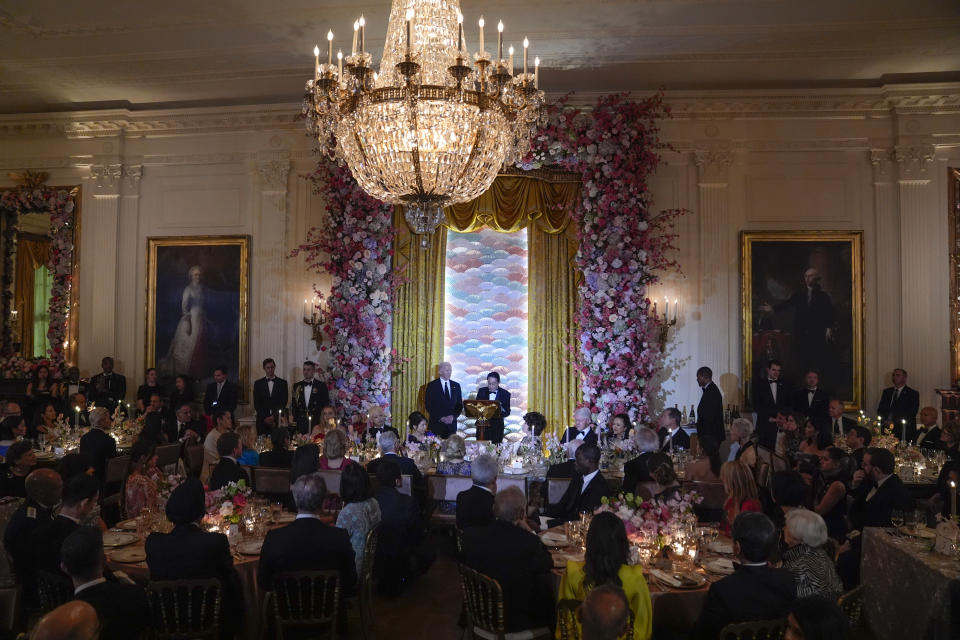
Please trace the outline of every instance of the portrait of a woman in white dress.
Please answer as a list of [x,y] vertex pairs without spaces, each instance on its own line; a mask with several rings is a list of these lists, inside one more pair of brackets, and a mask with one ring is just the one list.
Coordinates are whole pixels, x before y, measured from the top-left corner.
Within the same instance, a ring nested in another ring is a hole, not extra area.
[[166,356],[161,360],[158,368],[164,373],[175,375],[185,374],[198,379],[207,374],[205,359],[206,348],[205,343],[207,328],[204,307],[205,290],[202,282],[203,270],[199,265],[190,266],[187,276],[187,284],[182,293],[180,305],[180,318],[178,322]]

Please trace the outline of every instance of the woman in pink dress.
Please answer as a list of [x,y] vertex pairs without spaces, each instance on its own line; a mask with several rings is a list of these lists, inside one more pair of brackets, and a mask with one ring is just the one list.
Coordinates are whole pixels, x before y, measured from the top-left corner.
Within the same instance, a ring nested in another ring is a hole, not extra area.
[[157,468],[156,444],[148,439],[138,439],[132,448],[126,474],[124,485],[122,510],[127,518],[136,518],[145,507],[157,511],[159,504],[159,492],[158,481],[161,476],[160,472]]

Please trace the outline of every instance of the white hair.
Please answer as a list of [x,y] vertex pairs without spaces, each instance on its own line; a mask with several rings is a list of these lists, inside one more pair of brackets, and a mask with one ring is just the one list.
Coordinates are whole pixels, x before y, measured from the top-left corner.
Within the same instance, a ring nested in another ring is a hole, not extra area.
[[91,425],[95,427],[101,427],[106,425],[109,421],[110,413],[105,407],[96,407],[90,411],[89,416]]
[[499,468],[497,459],[488,454],[482,454],[472,461],[471,466],[471,474],[474,484],[481,485],[489,485],[497,479]]
[[576,409],[574,413],[574,417],[578,417],[586,415],[587,419],[592,419],[592,414],[591,410],[587,407],[581,407]]
[[380,450],[385,453],[395,452],[397,448],[398,439],[395,433],[391,431],[384,431],[379,435],[378,443]]
[[793,538],[810,547],[817,548],[825,544],[828,538],[827,526],[823,518],[815,512],[805,509],[795,509],[786,514],[786,526]]
[[648,428],[641,428],[636,430],[634,437],[640,451],[643,452],[654,452],[659,450],[659,437],[656,432]]
[[731,425],[731,433],[738,433],[742,436],[748,436],[753,433],[754,427],[753,423],[748,418],[736,418]]

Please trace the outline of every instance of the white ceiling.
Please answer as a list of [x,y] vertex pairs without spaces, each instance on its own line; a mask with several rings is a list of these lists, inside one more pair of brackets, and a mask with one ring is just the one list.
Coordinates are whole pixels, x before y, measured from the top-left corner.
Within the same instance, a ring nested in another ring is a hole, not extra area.
[[[664,87],[668,89],[858,87],[907,82],[960,81],[960,0],[490,0],[486,2],[463,0],[467,36],[476,48],[476,20],[482,12],[487,20],[487,40],[495,42],[497,19],[505,21],[507,43],[519,44],[525,35],[531,39],[533,53],[543,59],[541,86],[552,93],[612,91]],[[0,113],[127,107],[134,108],[292,102],[300,99],[304,82],[312,73],[312,48],[332,28],[338,37],[334,45],[348,49],[353,20],[362,12],[367,18],[368,45],[379,61],[389,7],[389,0],[165,0],[161,2],[102,0],[0,0]]]

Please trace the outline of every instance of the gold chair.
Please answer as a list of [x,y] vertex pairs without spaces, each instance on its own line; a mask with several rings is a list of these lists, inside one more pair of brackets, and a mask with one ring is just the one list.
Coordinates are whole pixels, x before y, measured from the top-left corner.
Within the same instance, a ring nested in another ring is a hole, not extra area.
[[561,640],[580,640],[580,629],[577,612],[583,601],[574,599],[563,599],[558,602],[557,617],[557,626]]
[[39,606],[39,614],[44,615],[61,605],[74,599],[73,586],[69,579],[62,575],[40,569],[37,573],[37,586]]
[[154,640],[190,640],[202,638],[218,639],[220,631],[220,612],[221,604],[220,583],[215,579],[192,580],[152,581],[148,583],[146,591],[150,603]]
[[312,638],[326,638],[333,640],[337,637],[337,619],[340,607],[340,575],[337,570],[286,572],[274,577],[270,598],[272,605],[273,621],[276,629],[275,638],[283,640],[285,632],[294,632],[298,638],[307,633]]
[[858,630],[862,627],[863,619],[863,609],[865,593],[865,583],[860,585],[849,591],[841,595],[837,603],[847,619],[852,633]]
[[379,525],[370,529],[367,534],[364,547],[364,554],[359,577],[358,592],[359,609],[361,618],[360,623],[362,633],[365,638],[373,638],[374,609],[373,604],[373,567],[378,543]]
[[782,640],[786,627],[786,619],[776,619],[728,624],[720,631],[719,640]]
[[467,626],[474,636],[487,640],[547,640],[553,636],[547,627],[507,633],[505,629],[503,599],[501,587],[497,581],[471,569],[462,563],[458,565],[460,581],[467,618]]

